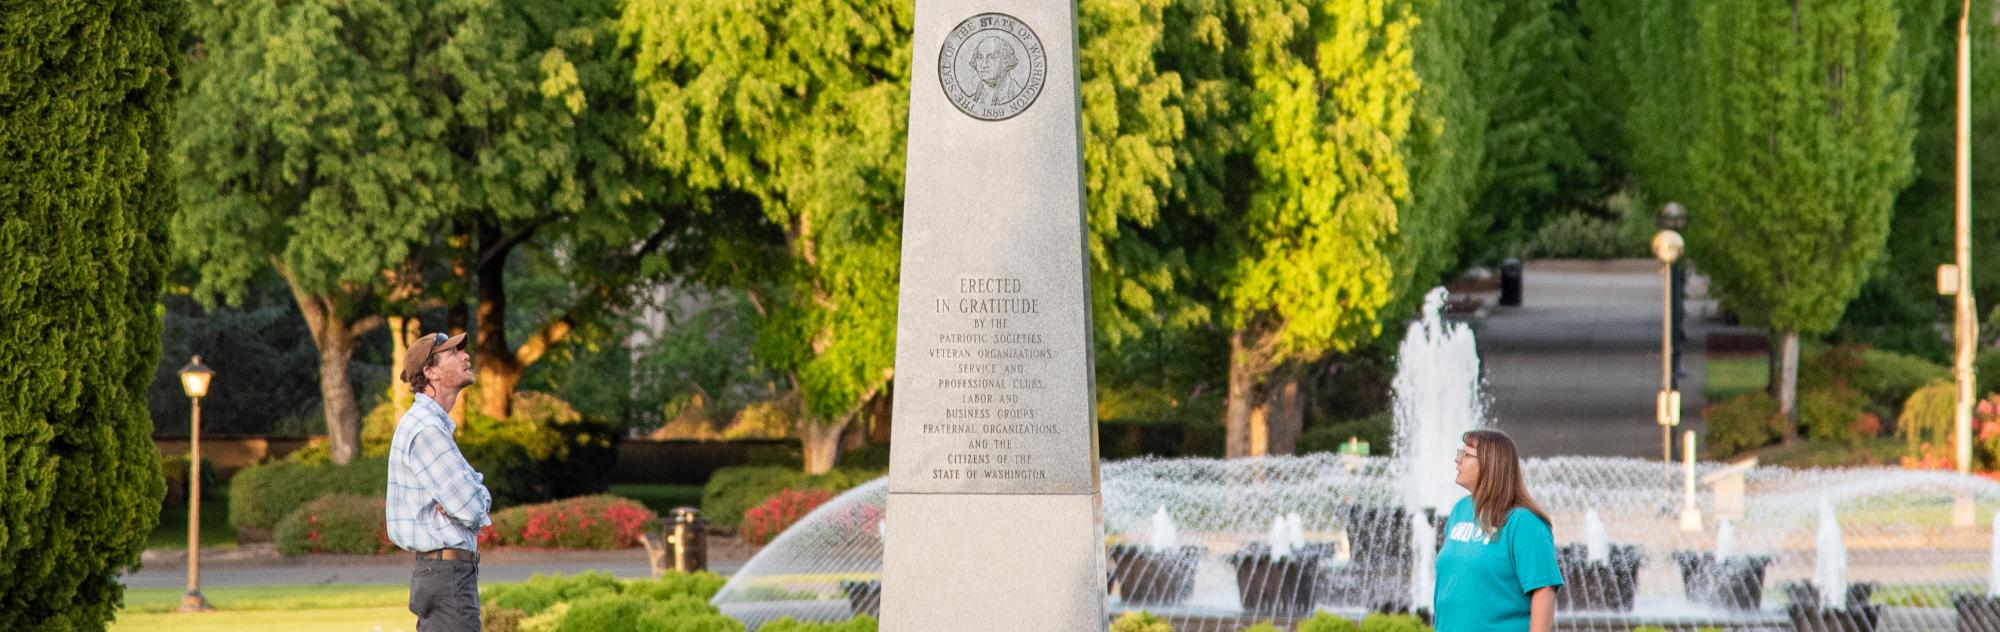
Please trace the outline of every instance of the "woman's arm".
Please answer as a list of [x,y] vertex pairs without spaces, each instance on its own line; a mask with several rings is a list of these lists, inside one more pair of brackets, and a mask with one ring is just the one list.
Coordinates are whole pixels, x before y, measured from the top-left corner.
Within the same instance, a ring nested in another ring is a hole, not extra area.
[[1554,596],[1555,587],[1549,586],[1537,589],[1531,593],[1530,632],[1551,632],[1553,628]]

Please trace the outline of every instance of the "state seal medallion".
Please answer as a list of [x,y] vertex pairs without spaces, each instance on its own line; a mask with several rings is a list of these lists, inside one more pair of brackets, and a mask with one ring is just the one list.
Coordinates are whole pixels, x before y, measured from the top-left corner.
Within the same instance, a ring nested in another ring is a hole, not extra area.
[[996,121],[1012,118],[1029,108],[1039,95],[1047,76],[1047,60],[1041,41],[1027,25],[1012,16],[999,13],[983,13],[964,20],[948,34],[939,53],[938,67],[940,83],[949,101],[965,114],[981,120]]

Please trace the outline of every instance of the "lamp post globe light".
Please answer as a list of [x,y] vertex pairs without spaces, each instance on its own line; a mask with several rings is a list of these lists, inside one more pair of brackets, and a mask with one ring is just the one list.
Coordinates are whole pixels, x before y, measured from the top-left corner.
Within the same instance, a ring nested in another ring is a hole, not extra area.
[[215,372],[203,364],[197,354],[189,363],[178,371],[185,392],[191,400],[190,453],[190,467],[188,481],[188,569],[187,590],[179,609],[184,612],[197,612],[211,610],[199,588],[199,543],[201,487],[200,472],[200,401],[207,393]]
[[[1680,395],[1674,387],[1672,359],[1673,331],[1673,318],[1672,267],[1683,251],[1684,242],[1678,231],[1671,229],[1663,229],[1652,239],[1652,252],[1662,263],[1661,270],[1663,299],[1662,348],[1661,368],[1662,386],[1656,401],[1656,418],[1662,430],[1663,462],[1672,465],[1672,430],[1680,422]],[[1662,212],[1663,221],[1668,213]]]

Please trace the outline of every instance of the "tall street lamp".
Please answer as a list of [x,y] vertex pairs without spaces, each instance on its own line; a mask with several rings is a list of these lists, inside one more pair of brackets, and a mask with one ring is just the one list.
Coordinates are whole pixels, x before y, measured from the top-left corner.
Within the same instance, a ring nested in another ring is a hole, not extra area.
[[1662,348],[1661,368],[1662,372],[1662,387],[1656,398],[1656,419],[1662,429],[1663,462],[1672,466],[1672,430],[1680,421],[1680,393],[1674,388],[1672,358],[1672,266],[1681,254],[1684,244],[1683,239],[1676,230],[1666,229],[1658,232],[1652,242],[1652,251],[1662,263],[1661,271],[1663,299]]
[[188,516],[188,569],[187,590],[179,609],[184,612],[196,612],[210,609],[199,588],[199,538],[201,485],[200,474],[200,399],[206,395],[214,375],[213,371],[201,363],[200,356],[196,355],[189,364],[180,369],[179,374],[185,392],[191,399],[190,467],[188,482],[189,511]]
[[[1682,356],[1683,352],[1685,312],[1682,300],[1686,283],[1686,264],[1676,261],[1670,265],[1671,271],[1669,297],[1671,319],[1673,384],[1677,389],[1679,379],[1683,374]],[[1679,232],[1685,230],[1688,220],[1687,209],[1678,203],[1670,202],[1664,205],[1657,219],[1659,229]]]

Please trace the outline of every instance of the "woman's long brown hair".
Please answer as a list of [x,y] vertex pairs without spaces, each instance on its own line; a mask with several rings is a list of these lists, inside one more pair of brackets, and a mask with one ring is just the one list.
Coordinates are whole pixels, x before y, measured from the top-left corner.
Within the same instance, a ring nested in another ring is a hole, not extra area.
[[1527,509],[1546,524],[1553,525],[1548,516],[1528,494],[1515,444],[1507,434],[1496,430],[1472,430],[1463,435],[1464,444],[1476,450],[1479,474],[1472,491],[1477,520],[1485,528],[1496,532],[1503,527],[1511,510],[1518,507]]

